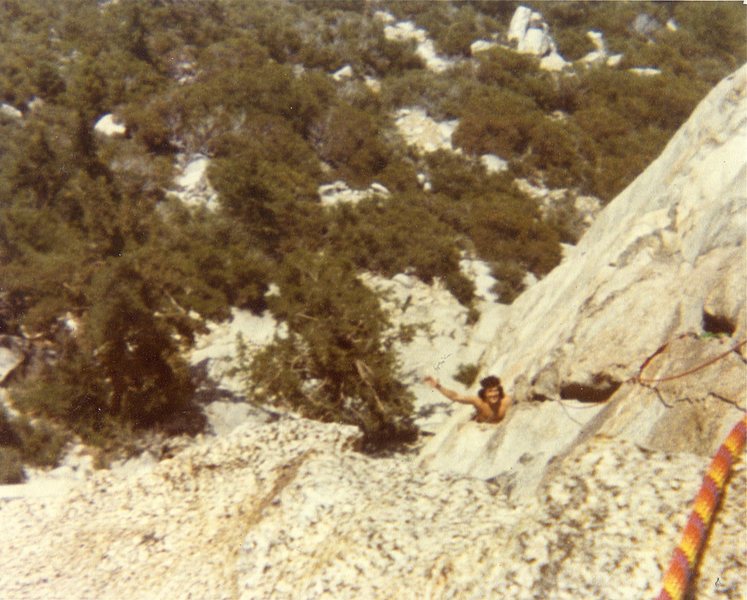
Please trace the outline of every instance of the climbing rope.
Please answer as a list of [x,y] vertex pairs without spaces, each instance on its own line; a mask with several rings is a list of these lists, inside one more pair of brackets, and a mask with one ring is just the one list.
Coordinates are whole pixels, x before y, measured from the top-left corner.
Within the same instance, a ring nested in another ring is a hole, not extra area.
[[681,541],[673,553],[669,567],[664,576],[662,588],[657,600],[682,600],[687,590],[711,526],[714,515],[731,470],[732,463],[740,457],[744,448],[747,431],[747,417],[743,417],[733,428],[715,455],[704,478],[700,489],[694,501],[691,513],[683,532]]
[[732,346],[728,350],[717,356],[692,368],[674,375],[659,378],[647,379],[642,377],[643,371],[655,356],[661,353],[669,344],[669,342],[660,348],[650,357],[644,362],[640,368],[637,376],[633,377],[630,381],[646,384],[657,383],[677,379],[691,374],[707,367],[717,362],[732,353],[737,351],[747,343],[746,339]]

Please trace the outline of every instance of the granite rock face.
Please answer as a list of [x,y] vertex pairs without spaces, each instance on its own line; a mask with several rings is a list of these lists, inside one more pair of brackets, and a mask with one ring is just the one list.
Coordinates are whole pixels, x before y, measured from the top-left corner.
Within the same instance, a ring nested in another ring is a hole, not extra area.
[[747,137],[747,67],[742,68],[710,93],[650,167],[602,211],[566,260],[543,280],[516,300],[483,361],[487,370],[500,372],[518,399],[566,397],[582,399],[604,393],[635,375],[641,363],[664,343],[684,333],[702,334],[713,329],[715,323],[735,340],[744,339],[747,322],[744,299],[745,249],[745,223],[747,219],[747,159],[743,151]]
[[[492,428],[469,421],[471,409],[459,410],[422,450],[420,460],[425,467],[499,482],[513,502],[536,498],[554,472],[563,469],[586,445],[600,439],[613,441],[609,448],[631,446],[668,456],[678,453],[706,462],[747,408],[746,307],[747,158],[744,152],[747,130],[747,67],[742,68],[712,90],[654,163],[601,212],[575,248],[571,248],[564,262],[544,279],[525,292],[505,312],[481,360],[482,372],[499,374],[516,404],[503,424]],[[646,479],[633,476],[627,486]],[[744,520],[730,523],[734,527],[744,527]]]

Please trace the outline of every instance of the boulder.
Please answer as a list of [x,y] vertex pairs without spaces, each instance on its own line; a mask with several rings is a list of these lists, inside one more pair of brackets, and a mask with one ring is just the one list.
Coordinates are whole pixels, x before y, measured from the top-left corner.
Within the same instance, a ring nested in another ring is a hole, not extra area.
[[432,152],[441,149],[460,153],[459,149],[454,148],[451,141],[452,135],[458,125],[458,121],[454,120],[438,122],[429,117],[423,109],[414,107],[401,109],[395,114],[395,123],[400,133],[407,143],[415,147],[422,152]]
[[23,117],[23,113],[11,105],[6,103],[0,103],[0,115],[16,120],[21,120]]
[[554,48],[550,53],[540,59],[540,68],[547,71],[554,72],[558,72],[562,71],[571,65],[571,62],[566,61]]
[[346,65],[341,68],[330,75],[335,81],[340,82],[349,80],[353,78],[354,74],[352,67],[350,65]]
[[388,189],[380,183],[374,182],[366,189],[360,190],[350,188],[345,181],[338,180],[332,183],[320,185],[317,191],[322,205],[327,206],[333,206],[340,203],[355,204],[365,199],[376,197],[387,197],[391,194]]
[[438,54],[436,50],[434,42],[430,39],[424,39],[418,43],[416,50],[416,54],[422,59],[428,69],[436,73],[440,73],[446,70],[455,64],[454,61]]
[[179,173],[175,179],[176,190],[170,190],[171,194],[179,198],[185,205],[193,207],[205,207],[212,210],[216,209],[218,204],[218,195],[210,183],[207,174],[211,159],[202,154],[195,154],[190,156],[180,155],[177,160]]
[[538,56],[543,56],[550,51],[552,42],[546,26],[542,27],[531,27],[527,29],[524,36],[518,43],[517,48],[518,52]]
[[609,57],[605,41],[602,33],[598,31],[588,31],[587,36],[596,49],[588,53],[579,60],[588,65],[605,63]]
[[475,40],[470,46],[470,52],[472,56],[492,49],[497,47],[498,45],[496,42],[487,40]]
[[95,123],[94,128],[95,132],[108,137],[123,137],[126,133],[126,126],[120,122],[111,114],[105,114]]
[[628,71],[634,74],[641,76],[656,76],[661,74],[661,70],[657,68],[651,67],[636,67],[628,69]]
[[621,63],[623,56],[622,54],[614,54],[616,55],[611,55],[607,57],[606,61],[606,65],[610,67],[615,67],[619,65]]
[[530,8],[523,6],[519,6],[515,11],[510,22],[507,37],[509,41],[519,42],[523,39],[529,24],[532,13]]
[[365,76],[364,81],[365,85],[374,93],[377,94],[381,92],[382,85],[380,80],[376,78],[369,76]]
[[516,50],[521,53],[528,54],[540,57],[551,56],[542,68],[549,70],[562,70],[566,65],[564,59],[558,54],[556,45],[549,32],[549,27],[540,13],[531,11],[528,7],[520,6],[515,11],[509,26],[507,37],[508,41],[516,43]]
[[488,173],[498,173],[506,171],[508,168],[508,162],[505,160],[493,154],[487,154],[480,157],[480,161]]

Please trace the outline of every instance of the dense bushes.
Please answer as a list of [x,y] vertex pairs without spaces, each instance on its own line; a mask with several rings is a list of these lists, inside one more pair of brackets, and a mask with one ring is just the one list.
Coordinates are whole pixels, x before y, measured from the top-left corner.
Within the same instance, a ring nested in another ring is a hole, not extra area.
[[319,126],[319,156],[337,170],[341,177],[356,185],[365,185],[382,172],[387,163],[390,152],[381,138],[380,132],[385,125],[381,120],[362,110],[345,103],[340,103],[329,112]]
[[[98,160],[97,143],[91,138],[84,147],[78,145],[78,122],[45,120],[51,116],[43,112],[12,138],[3,165],[6,174],[0,213],[0,277],[13,314],[7,325],[10,330],[49,336],[57,355],[45,369],[18,385],[13,394],[19,407],[62,423],[89,441],[102,444],[119,429],[164,428],[173,431],[197,431],[203,419],[192,404],[193,390],[182,352],[198,324],[188,315],[191,308],[225,312],[228,299],[255,305],[264,293],[263,269],[243,262],[234,266],[236,248],[213,251],[211,258],[200,253],[198,240],[179,241],[188,223],[169,222],[149,197],[130,197],[117,184],[117,180]],[[61,324],[64,316],[77,322],[75,332]],[[51,172],[51,177],[33,178],[33,173]],[[226,296],[210,303],[210,297],[222,291]],[[66,149],[79,147],[71,157]],[[221,272],[217,281],[211,270]]]
[[459,233],[437,218],[422,193],[396,195],[383,201],[375,200],[364,201],[355,206],[343,205],[336,208],[330,218],[331,222],[327,235],[328,242],[333,250],[349,257],[358,268],[372,271],[388,276],[410,271],[424,281],[430,283],[434,277],[440,277],[460,302],[467,304],[471,301],[474,290],[472,284],[459,270]]
[[[0,4],[0,99],[20,109],[24,117],[0,116],[0,271],[3,331],[43,338],[52,360],[14,388],[14,401],[34,418],[31,425],[0,419],[0,430],[13,433],[13,444],[0,443],[0,469],[18,478],[17,461],[56,452],[55,432],[64,428],[98,444],[147,429],[195,431],[202,423],[192,404],[193,385],[182,357],[204,318],[225,319],[234,305],[260,312],[269,306],[289,330],[254,362],[255,398],[291,407],[313,417],[359,424],[371,449],[411,437],[411,397],[397,380],[388,325],[373,294],[355,278],[360,269],[390,275],[406,270],[429,282],[439,277],[460,301],[469,305],[475,290],[458,268],[464,250],[490,262],[504,302],[520,293],[527,270],[541,277],[559,261],[559,236],[569,239],[569,219],[558,213],[544,221],[536,203],[513,188],[512,177],[523,176],[612,198],[648,164],[710,86],[747,58],[741,27],[745,10],[737,4],[559,3],[538,5],[566,57],[578,58],[590,49],[586,30],[603,30],[611,52],[624,53],[621,69],[578,69],[574,75],[545,73],[534,59],[499,48],[468,61],[470,42],[504,32],[516,3],[293,2],[222,0],[106,4],[33,0]],[[440,152],[423,157],[404,145],[392,124],[392,114],[404,106],[422,106],[433,118],[461,120],[453,139],[466,156]],[[212,159],[209,177],[220,198],[217,212],[187,209],[165,196],[177,157],[199,152]],[[426,71],[413,43],[388,40],[372,12],[382,7],[427,29],[439,52],[460,60],[443,74]],[[359,188],[378,180],[391,190],[391,196],[327,210],[317,200],[318,185],[339,178]],[[103,140],[91,133],[96,119],[111,111],[126,122],[126,137]],[[511,162],[509,174],[488,175],[475,158],[492,152]],[[625,71],[633,65],[662,68],[658,78],[640,78]],[[640,12],[660,25],[636,34],[631,25]],[[338,84],[328,75],[349,63],[355,79]],[[381,93],[372,92],[362,78],[380,78]],[[671,16],[681,25],[675,32],[661,26]],[[427,177],[432,191],[423,192],[417,175]],[[280,295],[265,295],[274,281]]]
[[459,105],[459,126],[453,137],[455,143],[472,154],[493,153],[510,160],[516,173],[524,176],[540,173],[546,184],[552,187],[575,186],[608,201],[618,193],[660,153],[667,139],[686,118],[706,91],[705,84],[692,82],[681,69],[679,74],[667,72],[655,78],[639,76],[626,71],[604,68],[587,68],[574,75],[558,78],[540,71],[536,60],[501,49],[481,54],[477,74],[477,83],[463,89],[463,97]]
[[536,202],[520,193],[506,174],[488,175],[482,167],[446,152],[436,152],[429,157],[428,164],[435,196],[427,203],[431,212],[461,235],[463,240],[468,240],[468,247],[484,260],[490,263],[494,274],[500,283],[498,292],[503,302],[510,302],[521,291],[525,274],[529,271],[541,276],[553,268],[560,260],[559,233],[542,220]]

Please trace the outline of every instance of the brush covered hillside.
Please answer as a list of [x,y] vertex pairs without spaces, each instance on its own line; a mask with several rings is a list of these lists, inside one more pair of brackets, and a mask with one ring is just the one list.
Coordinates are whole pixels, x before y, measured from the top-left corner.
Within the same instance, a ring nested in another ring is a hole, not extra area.
[[[32,0],[0,4],[0,392],[0,480],[23,481],[25,466],[55,466],[72,439],[94,447],[98,463],[139,449],[148,437],[199,433],[207,427],[195,372],[187,359],[198,337],[239,310],[271,316],[278,327],[261,351],[242,353],[237,368],[252,404],[319,420],[356,425],[363,433],[361,447],[370,452],[401,448],[418,437],[414,394],[402,377],[398,348],[415,338],[417,326],[392,322],[381,289],[369,282],[405,276],[411,285],[437,285],[462,306],[466,324],[475,324],[491,299],[507,304],[560,263],[563,244],[575,244],[596,211],[624,189],[658,154],[708,90],[746,61],[744,5],[728,3],[587,3],[276,1],[201,0],[92,2]],[[495,287],[485,294],[464,260],[479,264]],[[454,376],[470,384],[478,367],[466,363]]]

